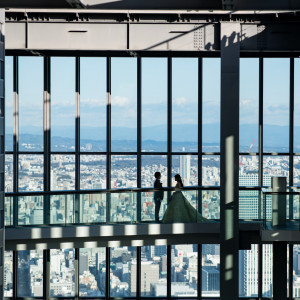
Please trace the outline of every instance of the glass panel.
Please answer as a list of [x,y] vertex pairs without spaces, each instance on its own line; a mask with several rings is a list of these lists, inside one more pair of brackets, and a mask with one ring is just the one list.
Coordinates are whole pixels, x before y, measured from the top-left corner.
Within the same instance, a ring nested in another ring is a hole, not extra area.
[[43,170],[44,165],[43,161],[44,159],[43,155],[19,155],[19,192],[30,191],[44,191],[44,168]]
[[294,156],[294,174],[293,172],[294,176],[294,186],[300,186],[300,156]]
[[300,80],[300,59],[298,58],[294,58],[294,109],[294,152],[299,153],[300,153],[300,85],[298,84]]
[[106,58],[82,57],[80,59],[80,139],[81,151],[99,151],[106,152]]
[[112,143],[112,151],[121,151],[123,152],[136,151],[137,131],[137,58],[111,58],[111,70],[112,74],[111,85],[112,90],[111,101],[111,105],[112,127],[111,131]]
[[4,251],[4,297],[12,297],[13,295],[13,251]]
[[80,189],[106,189],[106,155],[80,155]]
[[259,157],[257,156],[248,156],[244,155],[246,156],[240,156],[239,165],[239,185],[241,186],[245,186],[249,187],[250,186],[258,186],[258,161]]
[[177,152],[180,151],[198,151],[198,58],[173,58],[172,61],[172,134],[173,151]]
[[23,251],[18,251],[18,273],[17,271],[18,279],[18,297],[43,297],[43,251],[39,250],[25,250]]
[[75,151],[75,57],[51,57],[51,151]]
[[168,85],[167,80],[167,58],[142,58],[142,150],[145,151],[163,152],[167,151],[167,89]]
[[86,194],[84,195],[80,195],[80,222],[83,223],[93,223],[106,222],[106,194]]
[[198,156],[194,155],[179,155],[175,156],[172,156],[172,186],[176,186],[176,181],[174,181],[174,177],[177,173],[181,176],[184,186],[194,186],[198,185]]
[[208,156],[210,155],[206,155],[202,157],[202,185],[207,186],[219,186],[220,184],[220,156],[218,155]]
[[110,297],[132,297],[136,296],[137,267],[136,262],[136,247],[122,247],[118,248],[111,248],[110,274]]
[[141,297],[156,297],[161,298],[167,296],[167,246],[145,246],[141,248]]
[[271,178],[274,176],[283,176],[287,178],[287,186],[289,183],[289,157],[287,156],[264,156],[263,159],[263,185],[266,186],[271,186]]
[[51,249],[50,252],[50,297],[74,297],[75,295],[75,253],[74,249]]
[[197,290],[198,274],[197,270],[198,266],[198,249],[197,245],[177,245],[171,247],[171,259],[172,263],[171,268],[172,272],[171,273],[171,296],[178,297],[197,297]]
[[5,197],[4,213],[5,217],[5,226],[9,226],[12,225],[13,219],[13,197]]
[[75,188],[75,156],[73,155],[51,155],[51,190],[74,190]]
[[95,248],[91,249],[80,249],[79,266],[79,297],[105,297],[105,285],[106,263],[105,265],[106,257],[106,253],[105,248]]
[[203,244],[202,247],[202,297],[220,297],[220,245],[216,244]]
[[75,195],[51,195],[50,198],[50,224],[65,224],[63,223],[69,224],[73,223],[75,221],[74,210]]
[[220,58],[204,58],[203,61],[203,130],[203,144],[202,151],[211,152],[220,152]]
[[43,125],[43,96],[44,92],[43,69],[43,57],[19,57],[19,149],[22,151],[43,151],[43,136],[44,132]]
[[127,188],[136,187],[137,185],[137,160],[136,156],[130,155],[132,156],[118,155],[112,155],[111,158],[111,188]]
[[263,138],[264,152],[288,152],[289,142],[289,74],[290,58],[264,58],[264,108],[263,106],[264,133]]
[[263,267],[262,282],[262,296],[265,297],[272,297],[272,286],[273,282],[272,278],[273,264],[273,257],[272,259],[273,253],[273,245],[271,244],[263,244],[262,251],[263,249],[262,258]]
[[300,297],[300,245],[298,244],[296,245],[290,245],[293,246],[293,297],[298,298]]
[[239,191],[239,219],[258,219],[262,218],[263,208],[263,202],[261,197],[259,191],[256,191],[251,190],[247,191]]
[[[202,190],[202,216],[208,219],[217,220],[221,219],[220,218],[220,191],[216,190],[215,191],[211,190]],[[201,193],[199,190],[199,195],[201,195]]]
[[240,140],[239,138],[240,146],[240,152],[258,152],[258,119],[259,115],[258,111],[259,103],[259,58],[241,58],[240,61]]
[[18,196],[18,225],[39,225],[44,223],[43,220],[43,196]]
[[6,56],[5,59],[5,151],[13,151],[13,57],[11,56]]
[[239,297],[258,297],[258,245],[251,244],[251,250],[239,250]]
[[167,187],[167,156],[165,155],[142,155],[142,168],[141,172],[142,182],[142,187],[154,187],[155,176],[154,178],[155,171],[156,172],[160,172],[161,174],[161,180],[160,178],[163,187]]
[[137,209],[136,211],[137,203],[137,194],[139,193],[133,192],[124,192],[120,193],[112,193],[106,196],[110,197],[111,207],[110,216],[112,222],[135,222],[137,219]]
[[13,155],[10,155],[6,154],[5,157],[5,192],[13,192]]

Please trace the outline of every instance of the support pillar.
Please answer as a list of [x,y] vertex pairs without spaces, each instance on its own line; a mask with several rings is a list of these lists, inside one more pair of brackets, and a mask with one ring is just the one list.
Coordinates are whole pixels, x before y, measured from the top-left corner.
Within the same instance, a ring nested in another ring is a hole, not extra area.
[[286,299],[287,297],[287,242],[274,242],[273,245],[273,296],[273,300]]
[[221,116],[221,191],[220,206],[221,214],[220,213],[221,224],[220,267],[221,267],[220,278],[220,299],[225,300],[230,299],[237,300],[239,295],[239,265],[238,261],[239,241],[238,214],[239,184],[239,87],[239,64],[240,46],[239,42],[240,36],[240,24],[235,22],[221,22],[221,29]]

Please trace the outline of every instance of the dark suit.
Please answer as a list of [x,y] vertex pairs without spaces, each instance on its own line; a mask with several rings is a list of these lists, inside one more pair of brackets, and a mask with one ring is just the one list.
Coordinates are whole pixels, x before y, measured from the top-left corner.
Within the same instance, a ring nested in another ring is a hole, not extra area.
[[[154,193],[155,211],[155,221],[158,222],[159,220],[159,212],[162,200],[163,200],[164,195],[164,191],[162,190],[160,191],[155,191]],[[162,189],[162,184],[159,179],[156,179],[154,183],[154,188],[157,189]]]

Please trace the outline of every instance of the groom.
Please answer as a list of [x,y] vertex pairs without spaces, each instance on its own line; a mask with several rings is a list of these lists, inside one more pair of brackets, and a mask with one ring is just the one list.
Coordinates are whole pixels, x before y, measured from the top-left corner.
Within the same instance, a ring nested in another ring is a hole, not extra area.
[[[163,200],[164,195],[164,191],[162,190],[160,191],[155,191],[154,193],[155,211],[155,221],[158,222],[159,222],[159,212],[161,204],[161,203]],[[154,176],[155,176],[154,188],[157,189],[162,189],[162,184],[160,180],[161,178],[161,173],[159,172],[155,172]]]

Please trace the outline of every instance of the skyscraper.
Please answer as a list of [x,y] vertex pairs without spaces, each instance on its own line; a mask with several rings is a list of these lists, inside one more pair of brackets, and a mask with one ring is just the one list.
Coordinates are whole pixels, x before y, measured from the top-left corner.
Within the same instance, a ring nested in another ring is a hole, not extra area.
[[[189,185],[190,181],[190,159],[191,159],[190,155],[181,155],[180,158],[180,174],[182,178],[183,182],[185,185]],[[185,150],[184,146],[182,149],[183,153]]]

